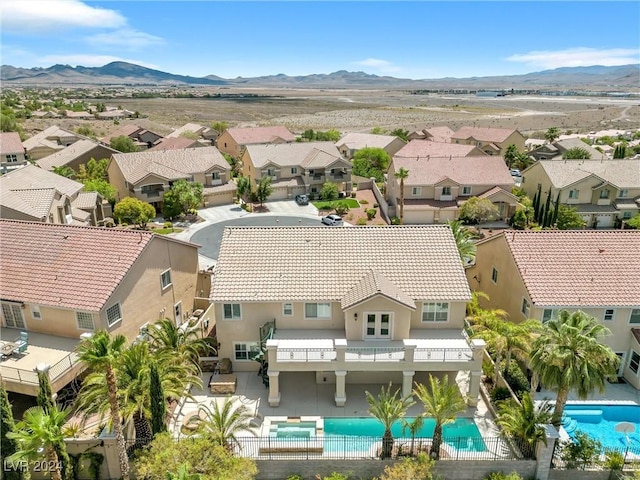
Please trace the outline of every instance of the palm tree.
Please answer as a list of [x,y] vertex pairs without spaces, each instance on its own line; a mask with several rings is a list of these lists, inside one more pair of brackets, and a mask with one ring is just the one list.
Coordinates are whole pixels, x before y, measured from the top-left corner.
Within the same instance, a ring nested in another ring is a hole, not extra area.
[[[0,378],[0,451],[5,458],[9,457],[19,449],[16,440],[6,436],[11,432],[15,431],[15,426],[12,407],[2,381]],[[21,480],[23,477],[21,469],[16,465],[12,465],[8,462],[2,464],[3,470],[3,477],[7,480]]]
[[452,233],[454,237],[459,254],[464,266],[469,264],[476,258],[476,246],[473,240],[473,236],[470,230],[463,226],[462,222],[458,220],[454,221],[448,221],[447,223],[451,229]]
[[210,401],[211,409],[206,405],[200,405],[199,412],[204,413],[205,419],[201,420],[197,432],[206,434],[214,443],[222,446],[231,451],[236,446],[240,446],[237,435],[246,431],[257,437],[257,431],[252,427],[251,422],[254,417],[246,405],[240,404],[234,406],[234,401],[228,396],[221,406],[214,400]]
[[424,423],[425,416],[422,414],[415,417],[413,421],[409,421],[405,419],[402,419],[402,428],[403,434],[408,431],[411,437],[410,455],[415,455],[414,450],[415,438],[422,427],[423,427]]
[[390,382],[387,388],[381,387],[380,395],[375,397],[365,390],[366,399],[369,405],[369,414],[379,420],[384,425],[384,431],[382,443],[381,459],[389,458],[392,454],[394,440],[391,430],[393,424],[405,416],[407,409],[416,403],[410,397],[400,398],[398,389],[391,393],[392,384]]
[[168,352],[182,360],[189,362],[194,365],[197,373],[201,373],[199,362],[199,357],[215,351],[212,343],[213,339],[202,338],[197,327],[190,323],[185,327],[181,326],[177,328],[176,323],[166,318],[155,323],[152,327],[148,329],[152,350],[157,351]]
[[[88,369],[91,373],[88,378],[92,375],[96,375],[104,377],[110,414],[110,420],[113,426],[118,448],[118,454],[122,478],[125,480],[129,480],[129,463],[121,421],[121,415],[118,400],[118,389],[115,365],[118,357],[123,351],[126,339],[123,335],[112,336],[106,331],[102,330],[97,332],[91,337],[80,344],[78,348],[79,359]],[[79,398],[86,394],[81,391]]]
[[505,150],[503,157],[509,169],[511,169],[514,163],[519,157],[519,152],[517,146],[514,144],[509,144]]
[[560,133],[557,127],[551,127],[545,132],[544,136],[545,140],[547,140],[548,143],[552,143],[559,138],[560,134]]
[[402,166],[394,175],[395,178],[399,179],[400,183],[400,213],[399,217],[400,221],[400,224],[403,224],[404,197],[404,180],[409,176],[409,171]]
[[507,434],[511,436],[526,446],[525,456],[531,458],[534,454],[536,444],[541,440],[546,446],[546,432],[542,425],[548,423],[551,418],[551,406],[547,400],[535,407],[532,395],[528,393],[524,393],[520,403],[512,399],[498,403],[498,410],[499,414],[497,422]]
[[466,309],[467,317],[472,317],[480,314],[484,310],[480,304],[480,299],[489,300],[489,296],[485,293],[481,291],[475,291],[471,293],[472,297],[471,301],[467,304]]
[[38,459],[44,454],[52,480],[62,480],[62,471],[56,450],[56,446],[64,440],[63,427],[69,414],[69,410],[61,410],[55,405],[46,410],[39,406],[30,408],[24,413],[23,420],[17,423],[15,431],[7,433],[7,437],[16,441],[18,450],[8,458],[9,463],[14,464],[22,460],[28,461]]
[[559,426],[569,393],[572,389],[576,390],[579,398],[586,399],[591,392],[596,389],[603,393],[605,379],[616,375],[620,360],[609,347],[600,343],[601,338],[611,334],[610,330],[595,319],[581,311],[570,313],[562,309],[556,319],[552,319],[544,324],[540,335],[533,343],[530,359],[531,368],[538,374],[543,385],[548,388],[555,389],[557,394],[552,420],[555,426]]
[[440,454],[440,448],[443,438],[442,439],[443,426],[448,423],[454,421],[457,415],[466,410],[466,404],[456,384],[449,384],[448,379],[448,375],[445,375],[442,381],[430,374],[429,377],[429,389],[423,384],[416,383],[414,393],[420,400],[423,403],[425,416],[432,417],[435,421],[435,426],[430,454],[433,458],[438,459]]

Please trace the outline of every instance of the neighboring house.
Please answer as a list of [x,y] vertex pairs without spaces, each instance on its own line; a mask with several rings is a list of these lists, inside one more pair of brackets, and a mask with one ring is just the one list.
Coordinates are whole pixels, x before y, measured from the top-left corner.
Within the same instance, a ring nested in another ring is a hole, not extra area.
[[205,145],[213,145],[218,136],[217,131],[201,125],[191,123],[187,123],[167,135],[166,138],[177,138],[185,135],[201,141]]
[[[132,342],[148,324],[166,317],[180,325],[193,312],[198,274],[198,257],[196,245],[144,231],[125,230],[0,220],[0,244],[4,250],[0,258],[0,269],[5,280],[0,283],[0,303],[3,327],[14,329],[16,337],[21,331],[76,339],[104,328],[114,335],[121,334]],[[52,388],[55,393],[80,373],[76,355],[69,355],[66,361],[51,369]],[[36,395],[38,383],[25,384],[32,375],[32,370],[25,375],[2,375],[8,390]],[[11,362],[1,362],[0,372]],[[38,361],[52,361],[45,357]],[[19,369],[17,361],[14,370]]]
[[125,136],[131,138],[139,150],[149,149],[157,142],[164,138],[160,135],[145,129],[133,123],[127,123],[107,137],[102,138],[100,141],[106,145],[109,146],[112,140],[121,136]]
[[57,152],[63,149],[79,140],[87,138],[83,136],[56,126],[52,126],[24,141],[23,144],[26,150],[29,159],[33,161],[38,160],[46,156]]
[[502,157],[496,156],[438,157],[400,157],[396,155],[393,159],[388,171],[387,190],[387,199],[395,211],[395,216],[399,215],[400,189],[400,182],[394,175],[401,167],[410,172],[404,182],[404,224],[415,224],[445,223],[458,217],[461,205],[471,197],[487,197],[499,208],[501,219],[508,219],[515,211],[518,199],[511,192],[514,181]]
[[604,160],[608,159],[607,155],[595,149],[578,138],[569,138],[564,140],[559,140],[553,143],[546,143],[530,151],[528,154],[537,161],[544,160],[561,160],[566,152],[574,148],[581,148],[587,152],[590,160]]
[[161,210],[164,192],[169,190],[174,181],[182,179],[203,184],[205,188],[205,205],[232,203],[235,195],[235,184],[231,181],[231,167],[218,150],[214,146],[179,150],[151,151],[112,154],[108,169],[109,181],[117,189],[117,201],[127,197],[133,197],[152,204],[157,210]]
[[85,165],[92,159],[98,160],[110,158],[112,154],[120,152],[109,147],[91,140],[86,139],[82,139],[59,151],[36,161],[36,163],[41,169],[53,171],[56,168],[68,166],[78,173],[80,165]]
[[640,231],[627,230],[609,231],[581,231],[508,231],[477,242],[476,264],[466,270],[471,290],[485,292],[490,298],[489,302],[481,300],[486,308],[499,308],[506,311],[510,320],[517,323],[532,318],[545,322],[557,316],[560,310],[574,311],[580,310],[594,317],[614,333],[602,341],[610,346],[622,360],[618,374],[640,389],[640,289]]
[[419,130],[409,133],[408,137],[410,141],[417,139],[429,140],[435,142],[451,143],[451,138],[454,133],[449,127],[445,126],[440,126],[436,127],[432,127]]
[[248,145],[265,144],[278,144],[296,142],[296,136],[283,126],[275,126],[273,127],[229,128],[222,133],[216,141],[216,145],[221,152],[228,154],[236,158],[241,158],[244,150]]
[[463,145],[425,140],[412,140],[395,154],[396,157],[442,157],[451,156],[456,157],[479,156],[487,156],[484,152],[474,145]]
[[391,158],[399,150],[405,146],[407,142],[396,136],[361,133],[348,133],[335,143],[335,145],[343,156],[348,159],[352,159],[355,153],[360,150],[366,148],[380,148],[386,151]]
[[525,140],[525,150],[528,152],[537,148],[547,143],[546,140],[542,139],[529,138]]
[[28,164],[26,154],[26,150],[17,132],[2,132],[0,135],[0,173],[5,173]]
[[319,194],[325,182],[332,182],[337,184],[340,192],[350,192],[352,188],[351,179],[352,163],[342,157],[335,145],[331,142],[295,142],[297,143],[248,145],[241,158],[244,177],[248,177],[256,184],[265,176],[271,177],[273,189],[270,199],[286,199],[302,193],[315,195]]
[[96,118],[94,114],[84,111],[78,111],[80,112],[66,110],[68,111],[64,111],[64,115],[66,118],[75,119],[92,119]]
[[149,148],[149,151],[170,150],[175,150],[189,148],[194,148],[204,146],[197,140],[184,137],[172,137],[170,138],[164,138],[157,140],[151,148]]
[[126,110],[110,110],[103,112],[97,112],[95,115],[96,118],[102,120],[112,120],[119,119],[130,118],[134,116],[134,112]]
[[448,226],[375,228],[266,227],[258,228],[226,227],[217,263],[213,272],[210,299],[215,309],[217,338],[220,344],[219,356],[232,359],[234,371],[256,371],[259,365],[252,357],[263,348],[267,350],[270,406],[279,406],[280,386],[296,381],[290,372],[304,372],[319,384],[335,384],[335,404],[342,407],[347,402],[345,384],[368,383],[387,384],[391,381],[402,385],[402,395],[410,395],[414,381],[425,381],[428,373],[471,371],[468,402],[474,406],[478,399],[484,341],[467,339],[463,330],[466,304],[471,297],[452,233]]
[[525,138],[518,130],[512,129],[491,128],[483,127],[462,127],[451,136],[451,143],[471,145],[474,145],[489,155],[504,155],[506,148],[513,143],[521,153],[525,149]]
[[29,165],[0,177],[0,218],[61,224],[86,225],[101,225],[105,219],[105,207],[102,197],[96,192],[83,192],[83,184],[32,165]]
[[35,111],[31,113],[32,118],[33,117],[46,119],[53,118],[61,118],[61,115],[53,111]]
[[539,160],[522,172],[523,178],[522,187],[530,198],[534,196],[540,184],[544,200],[550,190],[552,201],[556,200],[558,193],[560,194],[560,203],[574,207],[583,218],[588,228],[612,228],[617,226],[619,222],[630,218],[640,211],[640,157],[630,159],[600,160]]

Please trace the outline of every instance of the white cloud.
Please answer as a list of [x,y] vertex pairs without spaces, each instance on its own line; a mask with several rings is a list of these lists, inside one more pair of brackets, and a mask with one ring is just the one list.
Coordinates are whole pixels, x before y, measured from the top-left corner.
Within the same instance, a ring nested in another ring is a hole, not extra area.
[[39,58],[38,61],[42,66],[50,66],[53,64],[67,64],[73,66],[97,67],[105,65],[109,63],[119,61],[131,63],[153,69],[160,69],[157,65],[151,64],[140,60],[123,58],[114,56],[106,55],[74,54],[70,55],[49,55]]
[[2,28],[13,33],[28,32],[44,33],[71,27],[76,28],[80,27],[87,28],[119,28],[127,25],[127,19],[115,10],[99,8],[87,5],[78,0],[0,0],[0,8],[2,12]]
[[151,46],[158,45],[162,45],[166,42],[163,38],[128,28],[96,34],[86,37],[87,42],[96,47],[113,48],[123,48],[131,50],[137,50]]
[[554,51],[534,51],[522,54],[515,54],[505,59],[509,61],[524,63],[532,67],[539,68],[552,69],[562,67],[591,66],[595,65],[612,66],[638,63],[640,51],[637,49],[624,49],[620,48],[612,49],[600,49],[579,47],[581,48],[576,48]]
[[401,68],[388,61],[380,59],[372,58],[367,58],[367,59],[355,62],[355,64],[361,66],[376,69],[383,73],[391,73],[398,72],[402,70]]

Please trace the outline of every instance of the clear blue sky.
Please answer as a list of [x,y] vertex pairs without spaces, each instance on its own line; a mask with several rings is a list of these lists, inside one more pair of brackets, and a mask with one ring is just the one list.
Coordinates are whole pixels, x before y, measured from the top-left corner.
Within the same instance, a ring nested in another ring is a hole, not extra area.
[[1,18],[1,63],[21,67],[47,67],[57,63],[90,66],[100,66],[115,60],[123,60],[172,73],[196,76],[212,74],[227,78],[277,74],[300,75],[348,70],[413,79],[519,74],[566,66],[640,64],[640,5],[639,1],[507,2],[420,2],[360,2],[126,1],[37,0],[0,0]]

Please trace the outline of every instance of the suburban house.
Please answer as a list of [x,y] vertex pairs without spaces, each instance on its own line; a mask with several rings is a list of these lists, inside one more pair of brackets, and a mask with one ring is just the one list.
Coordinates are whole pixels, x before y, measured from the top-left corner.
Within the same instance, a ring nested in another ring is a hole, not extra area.
[[63,111],[63,113],[64,117],[72,119],[87,120],[96,118],[96,116],[92,113],[85,111],[77,111],[65,110],[67,111]]
[[83,192],[83,184],[32,165],[28,165],[22,168],[8,173],[0,177],[0,218],[60,224],[87,225],[102,225],[106,214],[110,213],[110,206],[104,204],[101,196],[96,192]]
[[414,131],[409,133],[408,137],[409,141],[418,139],[425,140],[429,140],[435,142],[451,143],[451,138],[454,133],[449,127],[445,126],[437,126]]
[[162,138],[158,140],[148,149],[149,151],[170,150],[177,150],[181,149],[194,148],[203,146],[198,140],[192,139],[185,137],[168,137],[166,138]]
[[510,192],[515,183],[502,157],[498,156],[436,157],[401,157],[395,155],[388,170],[387,191],[387,200],[395,210],[395,215],[399,216],[400,190],[400,180],[394,176],[402,168],[408,171],[408,176],[404,181],[404,224],[414,224],[444,223],[458,217],[460,206],[471,197],[487,198],[498,207],[501,219],[508,219],[515,211],[518,199]]
[[457,157],[480,156],[487,156],[484,152],[474,145],[464,145],[426,140],[419,140],[412,140],[398,151],[395,155],[397,157],[444,157],[448,156]]
[[152,147],[155,143],[163,138],[161,135],[155,133],[145,129],[133,123],[127,123],[107,137],[102,138],[100,141],[106,145],[110,145],[112,139],[124,136],[131,138],[139,150],[144,150]]
[[166,138],[172,138],[185,137],[197,140],[203,145],[213,145],[218,136],[218,132],[217,131],[199,124],[187,123],[167,135]]
[[510,129],[479,127],[462,127],[451,135],[451,143],[471,145],[474,145],[489,155],[503,155],[507,147],[512,144],[516,146],[519,151],[525,151],[525,138],[518,130]]
[[386,151],[390,158],[399,150],[405,146],[407,142],[397,136],[360,133],[348,133],[339,140],[335,144],[338,149],[343,156],[348,159],[352,159],[355,153],[360,150],[366,148],[380,148]]
[[235,195],[236,188],[235,183],[231,182],[231,167],[215,147],[201,147],[181,150],[149,151],[112,154],[108,169],[109,181],[116,188],[118,200],[131,196],[152,204],[157,210],[161,209],[164,192],[169,190],[173,182],[182,179],[203,184],[205,191],[205,205],[232,203]]
[[561,160],[566,152],[574,148],[579,148],[585,150],[588,154],[588,159],[595,160],[605,160],[610,157],[590,146],[578,138],[569,138],[551,143],[546,143],[531,150],[528,155],[538,161],[543,160]]
[[273,407],[280,404],[280,385],[296,381],[291,372],[304,372],[320,384],[335,384],[334,400],[338,407],[347,404],[345,384],[394,382],[402,385],[403,396],[410,394],[415,381],[424,381],[429,372],[470,372],[468,402],[475,406],[478,397],[484,341],[467,339],[463,330],[466,304],[471,296],[453,236],[449,226],[434,226],[373,228],[265,227],[227,227],[224,232],[217,264],[213,272],[210,299],[215,311],[219,356],[231,358],[235,371],[253,371],[259,369],[254,354],[265,350],[268,363],[269,404]]
[[640,389],[640,257],[640,231],[628,230],[596,231],[583,230],[579,231],[508,231],[487,238],[477,243],[476,263],[465,271],[472,290],[485,292],[490,298],[489,302],[481,300],[486,308],[500,308],[508,312],[508,319],[516,323],[531,318],[545,322],[557,316],[560,310],[575,311],[580,310],[594,317],[614,333],[603,340],[622,360],[618,374]]
[[41,169],[53,171],[56,168],[63,167],[67,167],[71,168],[78,173],[80,165],[85,165],[92,159],[98,160],[110,158],[112,154],[120,152],[109,147],[91,140],[86,139],[82,139],[63,149],[36,161],[36,163]]
[[29,159],[33,161],[38,160],[46,156],[57,152],[63,149],[81,139],[86,139],[86,137],[56,126],[52,126],[24,141],[23,144]]
[[297,143],[248,145],[241,158],[242,162],[243,174],[257,184],[262,177],[269,176],[272,180],[273,192],[270,199],[284,199],[305,193],[315,195],[319,194],[325,182],[332,182],[337,184],[340,192],[350,192],[352,188],[351,179],[352,163],[343,158],[335,145],[331,142],[295,142]]
[[33,111],[31,114],[32,117],[45,119],[54,118],[60,118],[63,116],[51,110],[45,110],[43,111]]
[[[0,283],[3,341],[17,335],[50,338],[49,343],[37,347],[30,344],[17,358],[3,359],[0,369],[7,390],[32,395],[37,393],[38,381],[34,371],[33,361],[48,362],[52,389],[55,393],[79,374],[81,369],[73,348],[79,340],[100,329],[105,329],[114,334],[122,334],[132,341],[145,331],[147,325],[163,318],[170,318],[180,324],[192,315],[198,279],[198,257],[196,245],[149,232],[4,220],[0,220],[0,244],[3,250],[0,260],[0,268],[6,281]],[[65,339],[74,339],[66,351],[46,346],[62,344]]]
[[588,228],[612,228],[618,226],[619,222],[630,218],[640,211],[640,156],[631,159],[597,160],[540,160],[523,171],[522,187],[532,199],[539,185],[544,199],[551,191],[551,197],[554,202],[559,192],[560,196],[559,202],[575,208],[585,221]]
[[0,173],[5,173],[8,171],[27,165],[26,149],[23,145],[19,135],[17,132],[2,132],[0,135]]
[[265,144],[278,144],[296,142],[296,136],[283,126],[275,126],[272,127],[229,128],[222,133],[216,141],[216,145],[221,152],[228,154],[236,158],[241,158],[244,150],[248,145]]
[[101,120],[117,120],[134,117],[135,113],[128,110],[122,110],[117,109],[113,110],[108,110],[104,112],[98,112],[95,114],[95,118]]

